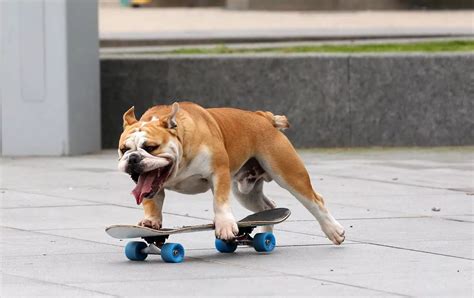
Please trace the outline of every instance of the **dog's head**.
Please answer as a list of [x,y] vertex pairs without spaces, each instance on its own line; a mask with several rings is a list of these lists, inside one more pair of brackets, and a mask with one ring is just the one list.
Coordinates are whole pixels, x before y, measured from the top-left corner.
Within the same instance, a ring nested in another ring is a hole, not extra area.
[[138,121],[135,116],[133,107],[126,112],[123,117],[123,126],[124,130],[120,138],[118,151],[119,157],[119,162],[118,166],[119,170],[129,174],[137,184],[135,188],[132,192],[136,199],[137,204],[140,204],[144,198],[151,198],[162,189],[165,182],[176,173],[181,156],[182,148],[177,136],[177,122],[176,117],[179,110],[179,103],[174,103],[169,112],[164,115],[160,116],[155,115]]

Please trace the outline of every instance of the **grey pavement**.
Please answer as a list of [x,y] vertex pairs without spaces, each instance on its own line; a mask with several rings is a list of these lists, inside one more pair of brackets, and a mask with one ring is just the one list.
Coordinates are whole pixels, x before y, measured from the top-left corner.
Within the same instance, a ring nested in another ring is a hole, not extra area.
[[[346,228],[346,242],[338,247],[330,244],[308,212],[284,190],[273,183],[266,184],[266,192],[279,206],[291,208],[292,216],[285,222],[275,227],[278,248],[271,254],[260,254],[249,248],[239,248],[235,254],[219,254],[213,247],[213,234],[209,232],[177,235],[169,240],[182,243],[186,249],[185,262],[178,264],[166,264],[157,256],[151,256],[144,262],[127,261],[122,251],[126,242],[111,238],[103,232],[106,225],[136,223],[143,214],[129,193],[134,184],[127,176],[116,171],[116,152],[108,151],[93,155],[55,158],[0,158],[1,231],[0,238],[1,262],[1,297],[28,296],[123,296],[228,295],[251,296],[255,295],[360,296],[473,296],[474,185],[474,147],[407,149],[308,150],[300,152],[309,170],[316,190],[325,196],[327,205],[334,215]],[[168,192],[164,208],[164,226],[173,226],[206,223],[212,219],[212,201],[210,193],[191,196]],[[235,203],[232,207],[237,218],[250,213]]]
[[113,6],[99,6],[99,31],[103,46],[192,44],[201,43],[232,42],[287,41],[342,39],[428,37],[474,36],[474,10],[442,11],[364,11],[342,12],[300,11],[295,12],[281,11],[237,11],[218,8],[153,8],[135,9]]

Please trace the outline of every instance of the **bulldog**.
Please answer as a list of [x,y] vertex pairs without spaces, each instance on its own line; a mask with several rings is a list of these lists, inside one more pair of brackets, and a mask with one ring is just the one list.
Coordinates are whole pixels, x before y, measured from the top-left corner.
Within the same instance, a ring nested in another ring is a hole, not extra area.
[[149,109],[137,120],[132,106],[123,116],[123,130],[119,143],[119,170],[129,174],[136,184],[132,192],[137,204],[142,204],[144,209],[144,217],[138,225],[159,229],[162,223],[162,208],[165,195],[165,189],[187,194],[203,193],[211,189],[213,194],[213,201],[215,232],[217,239],[232,240],[239,231],[230,207],[230,192],[246,208],[253,212],[275,208],[276,204],[263,193],[263,184],[273,180],[280,186],[287,190],[306,207],[319,223],[323,232],[335,244],[340,245],[345,239],[343,227],[338,223],[325,207],[323,197],[313,190],[309,175],[296,151],[282,131],[289,127],[287,117],[261,111],[254,112],[231,108],[204,108],[191,102],[180,102],[170,106],[164,105],[155,106]]

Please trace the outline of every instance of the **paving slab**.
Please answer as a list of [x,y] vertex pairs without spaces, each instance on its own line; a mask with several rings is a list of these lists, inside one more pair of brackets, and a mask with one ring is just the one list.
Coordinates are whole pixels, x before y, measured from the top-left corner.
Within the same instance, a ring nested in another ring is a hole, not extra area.
[[[472,243],[474,243],[474,225],[471,223],[448,221],[437,219],[422,217],[412,217],[410,218],[376,218],[368,220],[362,220],[356,219],[339,221],[346,227],[346,239],[353,242],[370,244],[380,246],[392,247],[398,249],[414,250],[429,253],[444,255],[456,258],[473,259]],[[315,224],[306,222],[290,222],[277,228],[285,231],[319,236],[324,237]],[[439,235],[443,235],[441,240]]]
[[60,197],[54,196],[50,196],[37,193],[32,193],[28,192],[4,190],[2,194],[2,199],[0,205],[3,209],[12,209],[35,208],[41,208],[75,206],[100,205],[100,202],[95,203],[95,202],[77,200],[75,199],[65,199]]
[[116,297],[112,295],[101,293],[98,291],[75,287],[75,286],[66,285],[48,282],[41,280],[27,278],[1,273],[0,275],[2,283],[2,287],[0,289],[0,293],[2,297],[9,297],[13,296],[22,297],[28,296],[41,297],[50,297],[54,296],[73,297]]
[[77,254],[108,253],[117,251],[117,244],[112,243],[109,245],[85,237],[80,239],[68,236],[56,236],[50,233],[34,232],[27,231],[14,228],[5,228],[1,227],[1,234],[0,245],[3,258],[14,258],[21,259],[30,256],[34,256],[45,257],[49,255],[61,255],[66,256],[72,253]]
[[[328,246],[287,248],[278,250],[279,266],[274,266],[270,258],[261,258],[257,255],[249,253],[235,258],[215,257],[219,262],[270,273],[283,272],[287,275],[308,276],[322,281],[343,283],[353,287],[361,287],[375,291],[382,295],[391,294],[402,296],[407,295],[415,296],[435,294],[445,296],[468,295],[472,289],[472,261],[439,256],[364,244],[356,245],[352,244],[335,248]],[[210,259],[210,253],[202,252],[201,258]]]
[[[432,295],[473,297],[474,196],[473,147],[460,148],[323,150],[301,151],[316,190],[325,196],[328,207],[346,229],[347,241],[340,247],[333,246],[324,236],[317,223],[298,201],[274,183],[268,183],[264,189],[279,206],[290,208],[292,213],[289,219],[275,227],[278,246],[272,254],[259,254],[251,248],[239,248],[235,254],[221,254],[215,251],[213,232],[173,235],[170,241],[182,243],[186,249],[185,263],[167,265],[157,256],[151,256],[144,262],[127,261],[122,252],[127,241],[110,238],[104,231],[106,225],[125,223],[134,224],[143,216],[142,211],[129,194],[134,185],[130,178],[116,171],[116,151],[105,151],[95,155],[53,158],[0,158],[0,249],[1,297],[32,296],[110,296],[117,297],[157,295],[156,289],[160,288],[160,295],[220,295],[230,293],[239,296],[290,296],[294,295],[321,296],[427,296]],[[164,225],[171,226],[207,223],[213,220],[211,192],[193,196],[167,192],[164,208]],[[233,200],[232,205],[237,219],[250,213]]]
[[[144,281],[137,282],[136,286],[140,288],[141,295],[148,296],[152,296],[156,295],[157,289],[165,295],[172,293],[177,296],[215,296],[222,297],[223,293],[228,296],[282,296],[282,292],[286,296],[297,296],[308,295],[308,293],[317,293],[318,296],[360,296],[367,297],[380,295],[380,293],[367,289],[350,287],[343,285],[307,278],[295,276],[281,276],[273,277],[266,274],[260,274],[260,276],[236,278],[220,278],[188,280],[176,280],[166,281],[162,280]],[[123,283],[115,282],[110,283],[94,283],[82,284],[79,286],[95,291],[107,291],[122,296],[132,296],[136,295],[136,290]],[[196,286],[191,289],[187,287],[182,286],[183,282],[193,282]]]

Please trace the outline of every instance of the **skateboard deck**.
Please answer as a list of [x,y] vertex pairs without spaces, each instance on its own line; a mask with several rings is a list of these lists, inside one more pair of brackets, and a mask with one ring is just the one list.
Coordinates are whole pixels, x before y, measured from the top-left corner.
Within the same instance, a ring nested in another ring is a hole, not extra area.
[[[158,230],[134,225],[114,225],[106,228],[106,232],[111,236],[118,239],[139,238],[143,238],[146,242],[135,241],[129,242],[125,247],[125,254],[128,259],[134,261],[142,261],[146,259],[148,255],[160,255],[165,262],[174,263],[179,263],[183,261],[185,252],[184,247],[178,243],[170,243],[166,241],[171,234],[188,233],[215,229],[213,223],[200,225],[185,226],[174,228],[163,228]],[[290,210],[283,208],[277,208],[252,214],[244,218],[237,222],[239,229],[238,235],[232,240],[227,241],[218,239],[215,240],[215,246],[218,251],[222,253],[233,253],[238,246],[251,246],[258,252],[270,253],[275,248],[276,244],[275,236],[270,232],[258,233],[251,237],[252,231],[259,226],[265,226],[277,224],[287,219],[290,215]]]
[[[185,226],[173,228],[163,228],[159,230],[135,225],[113,225],[106,228],[106,233],[112,237],[118,239],[141,238],[164,236],[181,233],[186,233],[197,232],[214,229],[214,224],[208,224]],[[239,229],[277,224],[287,219],[291,213],[289,209],[285,208],[277,208],[252,214],[242,219],[237,222]]]

